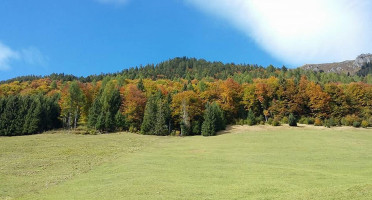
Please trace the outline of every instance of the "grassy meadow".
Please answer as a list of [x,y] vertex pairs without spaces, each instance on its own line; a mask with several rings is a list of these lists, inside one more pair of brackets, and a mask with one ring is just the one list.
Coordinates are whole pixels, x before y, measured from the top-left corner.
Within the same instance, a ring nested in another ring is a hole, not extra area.
[[372,129],[310,127],[306,126],[297,127],[245,126],[232,126],[218,136],[210,137],[195,136],[191,137],[169,137],[147,136],[128,133],[120,133],[96,135],[79,135],[60,131],[28,136],[10,137],[0,137],[0,199],[346,199],[372,199]]

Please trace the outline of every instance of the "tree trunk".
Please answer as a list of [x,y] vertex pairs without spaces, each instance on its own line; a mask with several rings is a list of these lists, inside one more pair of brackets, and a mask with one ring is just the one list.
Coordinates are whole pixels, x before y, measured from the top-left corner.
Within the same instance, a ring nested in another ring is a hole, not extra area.
[[75,113],[74,125],[74,129],[76,129],[77,125],[78,109],[78,108],[77,106]]
[[69,111],[68,116],[68,121],[67,125],[68,129],[72,128],[70,127],[71,123],[71,114]]

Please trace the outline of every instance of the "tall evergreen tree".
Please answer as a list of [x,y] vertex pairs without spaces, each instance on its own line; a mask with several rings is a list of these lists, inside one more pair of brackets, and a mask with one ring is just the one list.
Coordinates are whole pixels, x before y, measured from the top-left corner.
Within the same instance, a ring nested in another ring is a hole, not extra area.
[[203,136],[212,136],[216,134],[216,121],[217,121],[215,113],[211,104],[208,104],[206,107],[205,113],[204,116],[204,121],[202,125],[202,129],[201,132]]
[[166,119],[165,111],[163,103],[160,99],[157,103],[157,110],[155,122],[154,131],[154,135],[167,135],[168,133],[168,129]]
[[142,78],[141,78],[138,83],[137,86],[137,88],[143,92],[145,92],[145,89]]
[[154,130],[153,129],[155,125],[155,121],[157,116],[157,104],[155,96],[151,96],[147,102],[146,105],[143,120],[141,126],[141,131],[140,129],[141,134],[148,135],[152,135]]
[[248,111],[247,124],[251,126],[256,125],[256,119],[254,114],[252,110],[251,109]]
[[289,115],[288,122],[289,122],[289,126],[297,126],[297,120],[292,113]]

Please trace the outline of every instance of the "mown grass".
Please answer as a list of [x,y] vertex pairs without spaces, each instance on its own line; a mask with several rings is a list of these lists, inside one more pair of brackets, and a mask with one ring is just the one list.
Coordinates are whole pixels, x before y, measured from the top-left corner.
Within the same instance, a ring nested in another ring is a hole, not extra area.
[[231,130],[216,137],[163,137],[145,136],[126,133],[101,135],[47,134],[20,137],[0,138],[0,159],[1,165],[0,180],[0,197],[22,199],[372,199],[372,129],[323,129],[279,127],[271,128],[262,127],[246,128],[235,127]]

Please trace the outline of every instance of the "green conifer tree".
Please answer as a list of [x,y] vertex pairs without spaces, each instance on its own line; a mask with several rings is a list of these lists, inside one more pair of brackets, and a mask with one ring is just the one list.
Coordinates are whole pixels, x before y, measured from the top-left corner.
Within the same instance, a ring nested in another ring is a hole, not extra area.
[[292,113],[289,115],[288,122],[289,122],[289,126],[297,126],[297,120]]
[[247,124],[251,126],[256,125],[256,121],[255,116],[252,110],[250,109],[248,113],[247,122]]
[[204,136],[212,136],[216,134],[216,129],[215,125],[217,120],[215,114],[215,113],[213,110],[213,106],[210,105],[212,104],[208,104],[206,107],[206,109],[204,115],[204,121],[202,125],[201,134]]

